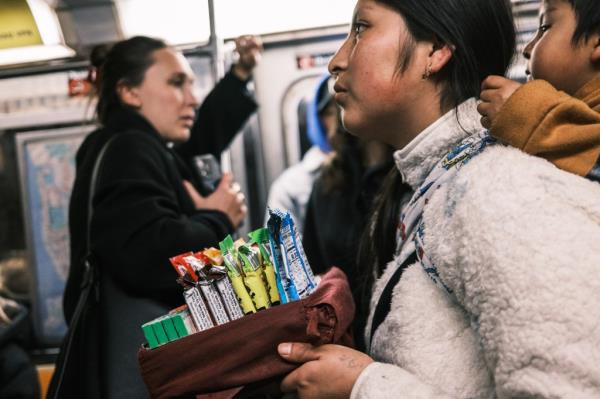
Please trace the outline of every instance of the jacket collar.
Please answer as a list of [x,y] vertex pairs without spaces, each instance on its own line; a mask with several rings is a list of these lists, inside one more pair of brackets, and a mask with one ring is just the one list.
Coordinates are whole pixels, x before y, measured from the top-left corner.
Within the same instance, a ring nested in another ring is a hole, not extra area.
[[154,137],[162,143],[166,145],[166,142],[160,135],[150,122],[135,110],[128,108],[120,108],[111,111],[111,113],[105,125],[105,127],[115,132],[134,130],[145,132]]
[[471,98],[460,104],[457,110],[453,109],[444,115],[416,136],[409,144],[394,153],[394,160],[404,182],[411,186],[412,190],[417,190],[440,159],[454,146],[466,137],[483,129],[480,124],[480,117],[476,110],[477,103],[475,99]]

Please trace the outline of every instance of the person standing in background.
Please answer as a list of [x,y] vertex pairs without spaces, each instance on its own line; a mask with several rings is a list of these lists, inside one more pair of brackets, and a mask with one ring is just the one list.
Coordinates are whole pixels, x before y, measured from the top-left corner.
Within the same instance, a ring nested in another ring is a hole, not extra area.
[[[97,113],[101,127],[86,138],[78,151],[76,159],[77,172],[70,204],[71,265],[64,297],[64,312],[68,325],[78,302],[85,261],[91,253],[102,277],[98,316],[86,322],[77,347],[81,378],[70,381],[69,391],[76,397],[96,398],[144,398],[148,395],[138,370],[136,354],[140,344],[144,341],[140,326],[145,320],[135,320],[136,315],[126,315],[116,322],[109,313],[123,310],[111,294],[101,291],[105,278],[127,297],[148,299],[164,308],[176,307],[184,301],[168,258],[189,250],[214,246],[241,223],[247,212],[243,196],[233,184],[233,177],[226,173],[213,193],[202,192],[198,176],[190,166],[190,156],[207,153],[219,156],[257,106],[244,87],[260,54],[260,42],[251,36],[238,40],[239,61],[215,87],[197,111],[198,101],[193,89],[194,74],[183,55],[160,40],[138,36],[117,43],[111,47],[99,69],[99,85]],[[98,171],[93,198],[89,198],[92,171],[99,155],[104,150],[104,157]],[[122,331],[122,337],[113,341],[107,331]]]
[[329,88],[330,74],[325,74],[319,81],[314,96],[308,106],[307,115],[307,135],[312,145],[304,155],[301,161],[285,170],[281,174],[272,184],[269,191],[267,203],[268,207],[289,211],[301,237],[303,233],[306,208],[314,181],[319,174],[321,167],[331,150],[328,139],[334,135],[337,129],[337,110]]

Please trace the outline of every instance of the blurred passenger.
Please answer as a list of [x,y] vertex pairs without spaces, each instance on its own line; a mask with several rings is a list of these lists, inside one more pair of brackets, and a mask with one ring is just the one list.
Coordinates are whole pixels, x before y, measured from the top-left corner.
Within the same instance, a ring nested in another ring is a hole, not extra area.
[[[262,46],[252,37],[242,37],[236,42],[241,59],[210,93],[197,112],[198,100],[193,90],[194,73],[183,55],[160,40],[144,37],[135,37],[116,44],[109,50],[99,72],[100,83],[97,113],[101,127],[87,137],[77,153],[77,172],[70,205],[71,265],[64,297],[65,319],[70,322],[77,304],[84,270],[84,260],[92,255],[105,287],[113,286],[130,298],[146,298],[167,309],[183,304],[182,290],[175,281],[176,276],[169,263],[169,257],[191,250],[214,246],[241,223],[247,212],[243,197],[238,188],[232,188],[233,177],[225,174],[214,193],[202,192],[200,178],[189,165],[191,156],[204,153],[220,154],[257,106],[246,90],[246,81],[250,76]],[[79,343],[70,349],[78,352],[80,378],[69,388],[74,397],[119,397],[136,398],[148,396],[137,366],[137,350],[144,340],[140,326],[145,320],[137,320],[140,314],[127,314],[114,326],[113,312],[126,312],[119,303],[110,308],[118,296],[100,290],[100,314],[87,321]],[[94,188],[92,207],[88,207],[92,170],[102,148],[106,148]],[[106,337],[115,330],[123,332],[118,341]],[[87,244],[88,231],[90,235],[90,248]]]
[[22,256],[0,259],[0,398],[23,399],[38,399],[40,395],[40,387],[36,367],[28,353],[31,342],[31,321],[29,314],[28,305],[30,278]]
[[[337,130],[330,142],[333,150],[330,157],[325,161],[315,182],[307,206],[304,228],[303,245],[312,268],[317,273],[322,273],[332,266],[337,266],[347,274],[355,301],[359,302],[361,283],[357,277],[357,260],[361,237],[369,216],[374,199],[393,164],[391,147],[381,142],[356,137],[347,132],[338,118]],[[357,313],[354,328],[355,342],[362,348],[362,330],[364,323],[363,317]]]
[[295,222],[298,231],[302,236],[306,209],[314,181],[318,175],[321,167],[331,149],[328,138],[335,134],[337,127],[337,111],[329,87],[329,74],[326,74],[318,83],[315,95],[307,107],[307,135],[312,145],[299,163],[288,168],[273,182],[270,188],[267,202],[267,206],[289,211]]

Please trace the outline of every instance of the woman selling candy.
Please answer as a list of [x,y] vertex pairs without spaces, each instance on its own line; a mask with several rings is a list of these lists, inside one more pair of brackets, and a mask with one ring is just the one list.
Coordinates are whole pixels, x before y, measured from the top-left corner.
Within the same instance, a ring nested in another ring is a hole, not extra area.
[[[220,154],[257,106],[246,91],[245,84],[255,65],[261,46],[253,37],[240,38],[237,42],[240,60],[212,91],[197,112],[198,100],[193,92],[194,74],[184,55],[159,40],[143,37],[135,37],[116,44],[110,49],[100,70],[101,80],[97,113],[101,127],[85,139],[77,154],[77,173],[70,205],[71,267],[64,298],[65,318],[70,322],[79,295],[85,256],[91,253],[101,273],[112,281],[119,290],[133,298],[151,298],[166,309],[182,304],[181,288],[176,283],[176,275],[169,264],[169,257],[194,248],[201,249],[214,246],[241,223],[246,213],[244,199],[229,174],[225,174],[214,193],[201,195],[199,176],[187,165],[190,157],[203,153]],[[84,361],[78,397],[112,397],[113,387],[117,386],[123,397],[143,397],[147,395],[137,368],[136,352],[144,337],[139,332],[139,324],[132,326],[126,314],[123,318],[123,337],[133,331],[140,336],[119,352],[124,360],[100,360],[98,365],[88,358]],[[122,342],[108,342],[104,335],[106,325],[102,325],[96,341],[90,336],[85,336],[83,346],[88,350],[99,347],[101,353],[109,352],[111,347]],[[95,184],[91,220],[88,226],[88,198],[92,171],[100,152],[105,149]],[[117,382],[98,381],[98,374],[119,378]],[[101,292],[100,309],[112,299]],[[123,310],[118,305],[103,311],[114,312]],[[87,248],[88,228],[91,248]]]
[[[495,142],[479,124],[476,99],[482,82],[489,74],[503,75],[510,63],[516,42],[509,0],[358,0],[349,36],[330,63],[330,70],[336,79],[335,100],[341,106],[345,128],[356,135],[380,139],[394,147],[397,170],[391,175],[369,229],[367,262],[361,263],[367,277],[374,276],[365,337],[368,355],[341,346],[325,345],[317,348],[301,343],[280,343],[278,350],[283,358],[300,366],[282,381],[283,391],[297,391],[301,398],[579,398],[600,396],[600,333],[599,290],[600,185],[557,169],[549,162]],[[401,182],[410,185],[413,197],[402,195]]]

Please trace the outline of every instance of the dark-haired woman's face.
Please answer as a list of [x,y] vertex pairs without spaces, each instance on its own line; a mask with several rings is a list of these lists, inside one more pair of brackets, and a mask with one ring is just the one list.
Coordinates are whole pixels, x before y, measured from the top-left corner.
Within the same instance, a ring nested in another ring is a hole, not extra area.
[[130,89],[129,95],[122,96],[123,101],[135,107],[139,113],[146,118],[166,141],[181,142],[188,140],[195,116],[195,110],[198,105],[198,100],[194,92],[194,74],[189,64],[182,54],[170,48],[166,48],[155,51],[152,56],[155,62],[146,71],[143,82],[138,86]]
[[[410,62],[404,73],[400,71],[399,60],[401,51],[412,39],[403,18],[396,10],[373,0],[359,0],[355,8],[351,32],[330,63],[329,70],[336,77],[335,90],[335,100],[342,109],[342,118],[345,128],[352,133],[367,138],[374,138],[385,142],[397,148],[401,148],[412,139],[411,134],[417,134],[421,128],[418,118],[423,114],[422,104],[429,102],[437,105],[436,101],[429,98],[431,90],[423,90],[428,83],[421,78],[427,67],[427,58],[432,45],[425,42],[416,42]],[[407,135],[401,131],[407,127]]]

